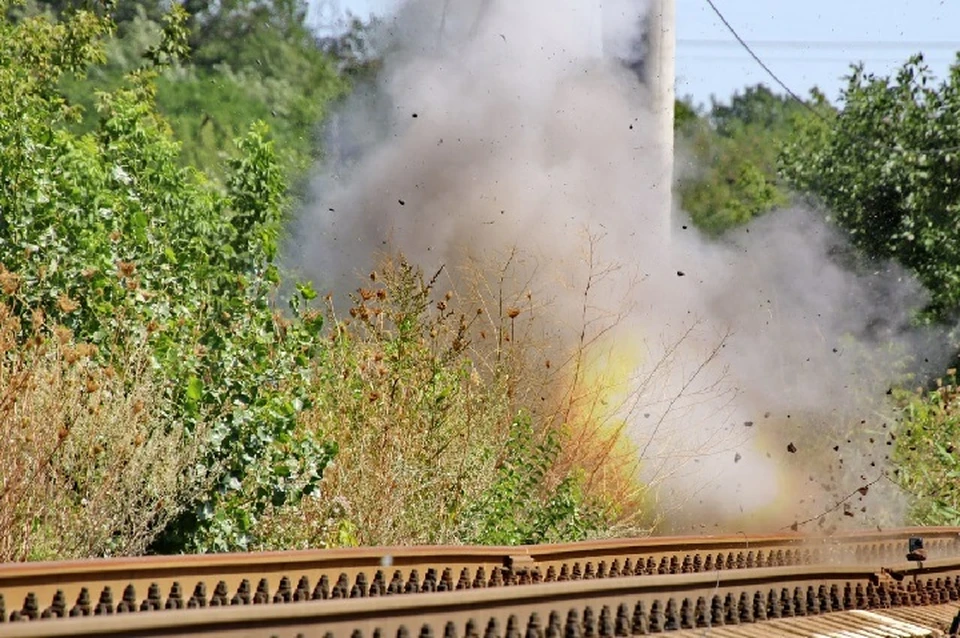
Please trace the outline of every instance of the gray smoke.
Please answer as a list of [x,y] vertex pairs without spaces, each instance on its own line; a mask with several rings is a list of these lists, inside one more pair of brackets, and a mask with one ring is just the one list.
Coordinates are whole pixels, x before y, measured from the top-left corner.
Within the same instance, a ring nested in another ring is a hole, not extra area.
[[[791,208],[766,217],[722,243],[708,242],[677,220],[670,234],[663,230],[664,211],[651,209],[657,178],[648,92],[617,58],[637,46],[645,5],[627,0],[605,3],[602,25],[587,3],[570,0],[409,0],[374,38],[386,61],[375,83],[357,92],[338,113],[331,128],[335,151],[314,182],[313,203],[302,211],[287,259],[324,288],[342,294],[355,288],[383,251],[399,250],[430,274],[444,264],[451,273],[468,264],[495,263],[515,248],[523,257],[517,279],[550,294],[555,308],[547,328],[569,346],[581,328],[584,285],[591,281],[590,318],[619,317],[594,347],[629,362],[617,407],[643,460],[644,479],[661,488],[660,506],[674,530],[708,521],[723,527],[778,527],[819,514],[843,496],[880,476],[885,451],[866,444],[873,430],[883,431],[885,394],[901,354],[915,348],[918,334],[908,329],[910,311],[923,301],[918,286],[887,265],[872,274],[854,274],[839,263],[845,245],[810,211]],[[853,518],[838,510],[833,520],[861,525],[897,522],[905,503],[888,480],[873,485],[868,496],[851,499]]]

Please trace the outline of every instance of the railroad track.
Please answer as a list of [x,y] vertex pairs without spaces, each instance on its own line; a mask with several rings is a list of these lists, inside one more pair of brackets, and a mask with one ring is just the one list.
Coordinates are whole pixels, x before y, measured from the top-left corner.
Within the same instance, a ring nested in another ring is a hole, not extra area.
[[[37,621],[0,625],[0,636],[150,636],[195,634],[233,636],[324,636],[328,638],[431,638],[533,638],[619,636],[725,627],[728,635],[730,627],[764,620],[762,635],[777,623],[793,623],[817,617],[837,623],[843,614],[867,614],[848,622],[911,622],[882,615],[923,606],[952,618],[960,584],[960,528],[928,528],[845,534],[822,539],[796,534],[749,536],[654,538],[526,547],[369,548],[365,549],[120,559],[0,566],[0,592],[4,619]],[[923,536],[929,559],[925,564],[904,563],[908,537]]]

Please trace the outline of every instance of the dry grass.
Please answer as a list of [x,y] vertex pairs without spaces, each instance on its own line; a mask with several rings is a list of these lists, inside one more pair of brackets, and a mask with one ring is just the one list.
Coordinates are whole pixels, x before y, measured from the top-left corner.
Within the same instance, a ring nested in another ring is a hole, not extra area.
[[[596,303],[597,287],[620,275],[615,265],[599,263],[594,258],[597,237],[586,237],[582,278],[573,277],[573,281],[552,279],[550,286],[562,289],[560,303],[545,290],[534,291],[545,278],[536,265],[524,262],[514,250],[495,268],[473,263],[462,276],[470,304],[483,308],[484,328],[477,331],[471,344],[470,357],[493,379],[497,365],[506,365],[509,397],[517,404],[526,407],[542,431],[553,430],[561,433],[563,447],[549,477],[554,485],[570,474],[578,477],[587,501],[599,506],[613,528],[622,525],[635,534],[647,531],[636,524],[641,516],[647,487],[640,482],[639,452],[626,433],[626,423],[617,409],[628,373],[605,340],[622,319],[627,309],[604,310]],[[576,306],[562,306],[571,299],[578,299]]]
[[672,430],[689,406],[724,395],[720,380],[704,380],[725,339],[722,335],[693,370],[679,370],[675,360],[693,331],[676,336],[642,371],[623,351],[619,326],[632,309],[602,310],[597,298],[630,281],[616,267],[595,261],[597,237],[588,237],[583,272],[560,285],[569,286],[555,299],[547,294],[559,285],[516,252],[509,252],[498,265],[470,263],[457,272],[442,270],[426,283],[402,258],[388,258],[355,297],[348,317],[339,317],[330,305],[330,348],[318,366],[315,405],[302,416],[303,428],[339,444],[336,461],[325,470],[321,496],[271,513],[260,521],[261,548],[471,542],[477,530],[465,517],[476,513],[475,505],[488,499],[509,459],[505,445],[518,415],[528,414],[539,442],[558,434],[562,447],[529,503],[518,503],[517,510],[537,508],[566,480],[574,476],[585,507],[602,516],[603,524],[591,535],[641,534],[656,526],[662,508],[655,506],[658,488],[682,462],[648,454],[629,427],[655,402],[665,421],[651,435],[679,440],[689,460],[703,450]]
[[[554,479],[572,474],[579,476],[587,501],[600,505],[609,522],[602,535],[639,535],[651,532],[661,521],[665,512],[656,502],[659,491],[677,470],[699,454],[711,452],[722,442],[712,440],[693,442],[676,429],[690,427],[685,417],[693,407],[707,402],[718,418],[734,399],[724,383],[726,371],[715,364],[728,335],[715,335],[691,355],[699,323],[653,347],[644,341],[653,335],[637,335],[637,316],[630,300],[636,297],[637,276],[616,263],[601,259],[603,236],[586,233],[578,269],[551,279],[550,287],[562,293],[551,300],[544,291],[531,294],[536,282],[547,279],[535,267],[518,263],[518,254],[510,253],[494,278],[476,274],[496,270],[478,267],[470,268],[471,299],[482,304],[490,326],[499,324],[509,337],[498,338],[496,351],[512,358],[511,396],[531,409],[536,423],[562,433],[563,449],[552,471]],[[645,422],[649,412],[660,414],[648,439],[637,432],[636,423]],[[653,439],[676,441],[678,449],[653,454],[648,442]],[[490,352],[473,350],[474,361],[490,360]],[[504,314],[503,308],[519,310],[517,314]],[[511,346],[504,351],[502,340]]]
[[293,546],[324,545],[447,543],[458,542],[459,515],[495,478],[499,448],[515,415],[513,404],[507,400],[506,375],[484,380],[468,356],[469,336],[480,315],[458,311],[455,294],[435,293],[434,283],[424,283],[413,268],[402,262],[386,262],[368,286],[358,292],[349,319],[339,319],[330,308],[332,326],[326,358],[318,364],[315,406],[304,415],[303,426],[335,441],[340,448],[334,463],[325,470],[322,496],[264,518],[261,537],[274,539],[273,544]]
[[95,346],[76,342],[65,327],[46,328],[42,314],[35,313],[32,326],[23,326],[6,305],[0,304],[0,471],[0,562],[138,554],[204,484],[204,472],[197,473],[200,447],[180,429],[162,420],[165,403],[143,351],[133,351],[122,373],[97,363]]
[[545,498],[567,477],[577,477],[586,503],[603,515],[610,527],[640,533],[648,487],[640,483],[639,451],[626,434],[626,422],[608,402],[624,382],[591,372],[603,367],[601,341],[620,316],[591,314],[591,286],[611,273],[601,267],[592,272],[583,292],[584,310],[574,335],[559,334],[551,318],[557,309],[549,299],[543,301],[531,290],[537,277],[513,252],[495,269],[474,265],[459,273],[437,273],[431,282],[422,283],[401,259],[384,261],[367,288],[358,290],[348,319],[340,319],[330,307],[333,326],[327,359],[319,364],[315,406],[304,415],[303,426],[337,442],[340,452],[325,472],[322,496],[264,517],[259,537],[273,539],[262,546],[326,546],[368,544],[454,543],[471,541],[470,525],[462,516],[494,485],[506,460],[505,443],[517,414],[529,413],[540,441],[551,432],[560,434],[562,448],[540,487]]

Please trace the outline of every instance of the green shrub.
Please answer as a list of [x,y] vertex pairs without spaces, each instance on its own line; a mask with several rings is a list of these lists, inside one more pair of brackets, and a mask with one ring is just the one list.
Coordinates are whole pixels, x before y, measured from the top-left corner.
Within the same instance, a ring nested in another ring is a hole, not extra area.
[[[202,425],[209,434],[206,463],[224,468],[223,482],[203,498],[194,512],[171,527],[158,547],[165,549],[243,549],[258,513],[270,504],[293,501],[315,490],[333,449],[329,442],[293,435],[297,412],[309,401],[301,382],[318,347],[319,319],[294,312],[292,320],[280,318],[272,302],[280,278],[273,262],[286,207],[284,180],[265,126],[256,123],[237,144],[238,154],[229,161],[224,189],[216,186],[199,170],[184,166],[168,125],[156,110],[153,68],[134,71],[119,90],[98,94],[99,123],[92,132],[79,134],[67,125],[74,114],[55,89],[63,72],[80,73],[103,58],[102,37],[110,30],[109,22],[83,10],[57,24],[42,16],[0,24],[0,181],[5,185],[0,194],[0,261],[18,280],[4,297],[14,311],[24,316],[36,309],[98,347],[104,360],[123,365],[123,345],[131,339],[145,339],[169,400],[166,423],[191,433]],[[183,14],[175,5],[162,40],[151,52],[155,59],[173,58],[181,49]]]
[[512,423],[504,447],[505,453],[498,463],[494,480],[467,509],[463,517],[463,538],[468,542],[497,545],[512,545],[583,540],[609,524],[602,510],[587,504],[577,474],[566,475],[555,485],[551,486],[550,478],[561,449],[562,439],[558,432],[549,429],[539,441],[528,414],[521,414]]
[[[176,3],[146,55],[149,63],[126,73],[95,97],[96,117],[83,120],[58,91],[67,73],[77,76],[104,60],[104,40],[113,26],[104,18],[82,10],[55,22],[43,15],[0,23],[0,301],[23,326],[36,316],[95,349],[97,367],[115,370],[134,393],[140,382],[156,395],[150,420],[174,441],[191,441],[207,488],[188,503],[177,500],[163,512],[165,527],[149,548],[153,551],[216,551],[364,543],[521,542],[580,538],[605,526],[609,513],[582,486],[576,465],[561,466],[562,410],[545,401],[551,376],[533,371],[531,350],[515,332],[521,310],[503,306],[487,314],[452,294],[438,298],[415,267],[401,262],[382,271],[382,281],[359,292],[349,320],[310,308],[317,293],[302,283],[283,308],[276,249],[289,207],[283,165],[265,124],[255,123],[238,139],[221,172],[192,166],[159,105],[158,84],[184,82],[173,91],[186,110],[196,108],[204,72],[172,69],[184,51],[186,16]],[[156,518],[134,544],[91,542],[80,553],[137,552],[159,531]],[[218,76],[228,99],[245,80],[239,74]],[[14,336],[19,348],[26,348],[33,336],[23,329]],[[126,403],[118,393],[114,420],[122,419]],[[62,551],[45,545],[32,556]],[[257,116],[256,108],[237,117]]]
[[297,507],[277,508],[264,522],[261,547],[458,543],[513,543],[575,540],[604,528],[611,520],[579,487],[577,470],[559,467],[560,446],[567,440],[546,409],[532,413],[528,408],[530,396],[524,386],[538,376],[522,354],[529,344],[510,335],[511,310],[489,316],[469,295],[436,291],[434,282],[425,282],[418,269],[400,259],[386,261],[374,274],[375,281],[358,291],[348,317],[338,318],[332,307],[329,345],[320,358],[311,389],[314,405],[302,414],[302,428],[320,438],[338,441],[339,455],[325,473],[319,498],[304,499]]
[[956,370],[950,369],[946,380],[938,381],[936,389],[912,392],[898,391],[897,398],[902,408],[902,419],[890,437],[893,444],[894,477],[913,497],[911,519],[915,524],[960,526],[960,389],[957,385]]

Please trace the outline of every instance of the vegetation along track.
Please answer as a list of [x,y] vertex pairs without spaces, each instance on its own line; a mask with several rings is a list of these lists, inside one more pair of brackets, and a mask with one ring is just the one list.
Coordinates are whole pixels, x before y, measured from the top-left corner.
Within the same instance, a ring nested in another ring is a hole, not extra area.
[[[359,638],[442,635],[494,638],[631,635],[741,623],[785,616],[817,616],[830,611],[878,615],[866,610],[948,604],[957,599],[960,580],[960,528],[925,528],[812,537],[797,534],[746,536],[651,538],[523,547],[420,547],[113,559],[0,566],[0,584],[5,620],[32,620],[68,616],[95,617],[0,625],[0,635],[262,635],[310,635]],[[925,564],[905,563],[908,537],[922,536],[929,559]],[[198,611],[191,607],[227,607]]]

